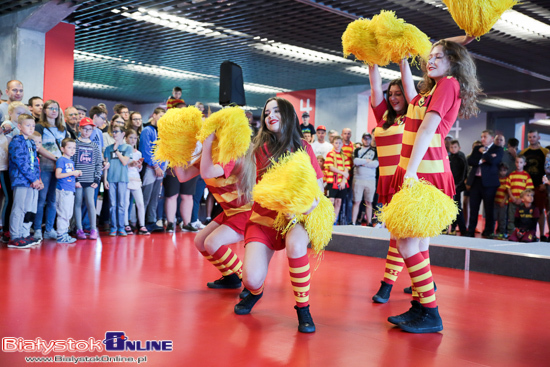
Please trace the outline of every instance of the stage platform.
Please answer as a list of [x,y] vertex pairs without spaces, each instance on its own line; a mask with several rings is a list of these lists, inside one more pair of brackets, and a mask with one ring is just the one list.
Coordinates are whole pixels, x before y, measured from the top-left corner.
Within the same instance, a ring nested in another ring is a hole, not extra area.
[[[529,243],[523,243],[456,236],[441,235],[431,240],[430,253],[431,264],[451,268],[544,281],[550,281],[550,243],[543,242]],[[382,258],[386,257],[390,235],[386,229],[360,226],[335,226],[333,232],[333,238],[326,250],[331,251],[368,256]]]

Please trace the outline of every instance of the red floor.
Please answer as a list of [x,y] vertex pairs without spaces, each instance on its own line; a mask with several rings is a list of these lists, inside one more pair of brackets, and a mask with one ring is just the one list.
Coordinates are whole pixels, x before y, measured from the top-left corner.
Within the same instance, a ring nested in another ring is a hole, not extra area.
[[[49,241],[38,248],[25,250],[0,248],[0,291],[4,296],[0,306],[2,338],[18,336],[30,341],[40,337],[44,340],[103,340],[107,331],[124,331],[129,340],[173,340],[173,352],[53,352],[45,356],[95,356],[146,357],[148,366],[510,366],[548,366],[550,358],[550,283],[526,280],[433,267],[438,289],[438,301],[445,328],[441,334],[411,335],[392,327],[385,319],[408,309],[410,298],[401,291],[409,282],[408,274],[402,274],[396,285],[390,302],[384,305],[372,304],[371,297],[378,288],[384,263],[382,259],[328,252],[312,278],[311,309],[318,332],[308,335],[298,333],[293,298],[284,251],[275,255],[268,276],[265,293],[250,315],[238,316],[233,313],[238,291],[207,290],[205,283],[218,277],[217,270],[207,263],[195,249],[192,242],[193,234],[179,232],[173,237],[162,233],[148,237],[102,238],[103,243],[81,242],[75,245],[58,245]],[[43,356],[39,353],[1,351],[0,366],[25,366],[25,357]],[[240,244],[236,251],[244,253]]]

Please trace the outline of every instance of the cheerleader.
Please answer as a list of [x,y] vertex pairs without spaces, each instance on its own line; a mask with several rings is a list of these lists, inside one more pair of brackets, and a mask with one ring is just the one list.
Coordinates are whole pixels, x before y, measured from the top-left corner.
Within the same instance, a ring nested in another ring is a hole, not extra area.
[[[393,190],[398,191],[406,178],[423,179],[430,182],[447,195],[452,198],[455,192],[455,188],[444,140],[458,116],[468,119],[479,111],[476,104],[477,95],[481,92],[476,76],[476,67],[466,48],[460,44],[449,40],[441,40],[433,45],[425,67],[424,79],[420,86],[420,93],[411,100],[405,120],[402,147],[399,163],[391,183]],[[438,311],[428,254],[429,238],[404,238],[397,240],[397,248],[405,263],[413,285],[413,296],[412,307],[401,315],[389,317],[388,321],[399,326],[404,331],[415,333],[424,333],[437,332],[443,329],[442,321]]]
[[[307,248],[309,241],[308,233],[300,223],[296,224],[284,237],[273,228],[274,221],[278,213],[263,207],[257,203],[253,203],[252,214],[246,227],[245,236],[245,259],[243,269],[243,283],[250,293],[236,305],[234,309],[235,313],[241,315],[248,314],[256,303],[263,295],[264,283],[267,274],[269,263],[275,251],[286,249],[292,286],[294,291],[299,325],[298,330],[304,333],[312,333],[316,329],[309,310],[310,266],[307,254]],[[269,98],[266,103],[262,112],[260,130],[254,141],[254,150],[258,182],[273,162],[270,160],[276,161],[285,153],[303,149],[309,154],[311,163],[315,171],[319,187],[323,190],[323,175],[311,146],[302,139],[299,120],[291,103],[283,98]],[[314,200],[310,209],[304,214],[308,214],[318,205],[318,200]]]

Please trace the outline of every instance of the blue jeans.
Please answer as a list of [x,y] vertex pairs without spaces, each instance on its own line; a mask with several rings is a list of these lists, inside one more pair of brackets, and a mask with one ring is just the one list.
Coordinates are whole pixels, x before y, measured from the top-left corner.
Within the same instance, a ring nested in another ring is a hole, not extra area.
[[110,226],[111,232],[116,230],[120,231],[124,231],[125,225],[124,226],[125,218],[125,212],[127,209],[126,200],[127,182],[110,182],[109,185],[110,211]]
[[205,181],[199,176],[198,180],[196,184],[196,190],[194,195],[193,196],[193,208],[192,212],[191,221],[192,223],[197,221],[199,216],[199,212],[201,199],[204,194],[204,192],[206,185]]
[[55,172],[42,171],[40,174],[42,181],[44,185],[44,189],[40,190],[38,199],[37,210],[34,225],[34,230],[41,230],[44,213],[46,217],[46,232],[54,230],[53,229],[56,216],[56,188],[57,180],[55,177]]

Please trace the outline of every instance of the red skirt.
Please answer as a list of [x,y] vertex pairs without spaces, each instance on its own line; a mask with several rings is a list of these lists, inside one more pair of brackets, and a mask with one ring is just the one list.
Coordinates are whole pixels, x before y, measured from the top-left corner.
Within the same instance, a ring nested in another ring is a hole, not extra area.
[[[418,174],[418,179],[423,179],[431,183],[440,190],[447,195],[452,198],[453,198],[456,192],[455,190],[454,179],[451,172],[442,172],[444,173],[426,174]],[[406,171],[402,168],[398,166],[396,171],[391,182],[391,187],[397,192],[401,189]]]

